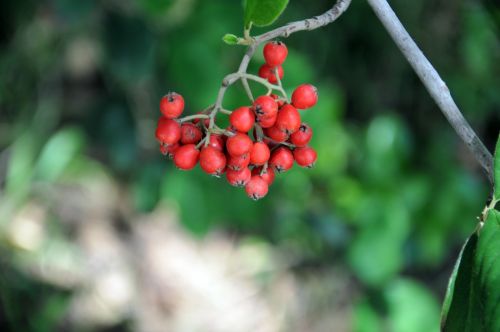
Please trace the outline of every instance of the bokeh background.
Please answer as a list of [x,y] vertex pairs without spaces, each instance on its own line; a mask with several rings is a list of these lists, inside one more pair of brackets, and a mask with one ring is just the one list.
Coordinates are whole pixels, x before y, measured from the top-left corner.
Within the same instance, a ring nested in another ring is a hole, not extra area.
[[[256,203],[246,198],[244,192],[197,170],[187,173],[176,170],[159,152],[154,137],[159,98],[170,90],[184,94],[188,113],[194,113],[214,102],[222,77],[236,69],[245,49],[223,44],[221,37],[226,33],[242,34],[242,2],[217,0],[2,0],[0,6],[0,331],[182,331],[390,331],[405,332],[438,331],[440,306],[455,258],[489,195],[489,186],[476,162],[459,140],[364,1],[355,1],[339,21],[318,31],[296,33],[286,40],[289,50],[283,82],[289,92],[300,83],[314,83],[321,93],[317,107],[302,114],[316,131],[312,143],[320,155],[313,170],[296,168],[277,178],[267,197]],[[500,129],[500,11],[493,2],[436,0],[415,1],[395,0],[390,2],[413,36],[447,82],[461,110],[491,151]],[[293,1],[275,26],[324,12],[334,1]],[[226,109],[249,103],[241,89],[235,86],[227,96]],[[255,73],[263,60],[259,50],[249,69]]]

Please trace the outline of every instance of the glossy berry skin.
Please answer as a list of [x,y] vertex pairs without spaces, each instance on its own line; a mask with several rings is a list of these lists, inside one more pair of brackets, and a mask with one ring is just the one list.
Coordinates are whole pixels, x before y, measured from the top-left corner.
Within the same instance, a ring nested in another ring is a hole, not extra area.
[[268,190],[268,184],[264,179],[257,175],[253,175],[250,180],[245,186],[245,190],[248,196],[249,197],[254,200],[257,200],[262,198],[267,194]]
[[171,145],[160,144],[160,152],[164,155],[168,156],[169,158],[173,158],[174,155],[176,151],[180,146],[179,142]]
[[182,144],[194,144],[198,143],[201,139],[202,137],[202,133],[200,129],[195,125],[192,123],[185,123],[181,125],[181,138],[180,140]]
[[256,114],[259,118],[271,118],[277,115],[278,111],[278,106],[276,102],[272,97],[265,95],[256,98],[253,104],[253,109]]
[[276,76],[275,69],[276,67],[278,74],[279,80],[283,79],[284,73],[282,66],[272,67],[266,64],[264,64],[259,68],[258,75],[260,77],[268,80],[269,83],[274,84],[278,83],[278,80]]
[[248,153],[240,156],[234,157],[230,156],[227,163],[227,167],[230,169],[235,170],[240,170],[246,167],[250,164],[250,154]]
[[293,106],[299,109],[307,109],[313,107],[317,103],[318,97],[317,89],[313,86],[309,84],[302,84],[297,87],[294,91],[291,98]]
[[226,142],[226,147],[229,154],[234,157],[240,156],[248,153],[252,150],[253,142],[247,134],[240,133],[236,133],[236,134],[228,138]]
[[285,60],[287,56],[288,52],[286,45],[284,43],[277,41],[268,42],[264,47],[263,53],[266,64],[272,67],[278,66],[282,64]]
[[291,151],[286,147],[283,146],[276,149],[272,154],[269,161],[270,166],[274,168],[278,173],[284,172],[292,168],[294,161],[294,157]]
[[210,146],[205,146],[207,147],[202,148],[200,155],[200,168],[208,174],[216,176],[220,176],[223,173],[226,166],[226,156],[219,150],[215,148]]
[[181,136],[181,125],[177,121],[163,117],[161,117],[158,122],[155,134],[157,140],[161,143],[165,145],[171,145],[176,143],[180,140]]
[[179,117],[182,113],[184,109],[184,100],[181,95],[174,92],[170,92],[161,98],[160,103],[160,110],[163,115],[167,118],[172,119]]
[[299,166],[308,168],[312,168],[317,159],[317,154],[315,150],[307,146],[306,147],[302,147],[294,149],[293,155],[295,160]]
[[196,165],[199,159],[200,152],[199,151],[194,144],[189,144],[181,146],[177,149],[174,155],[174,163],[179,169],[184,170],[188,170],[193,169]]
[[263,173],[262,168],[263,167],[257,167],[252,170],[252,175],[257,175],[259,176],[267,182],[270,187],[274,181],[275,177],[275,174],[273,169],[268,167]]
[[288,134],[291,134],[299,130],[301,123],[301,118],[299,113],[296,108],[289,104],[286,104],[279,110],[277,119],[275,125],[279,130],[283,131]]
[[290,136],[290,142],[296,146],[301,147],[305,146],[309,143],[311,139],[313,134],[312,129],[308,124],[302,123],[299,129],[291,135]]
[[269,117],[257,117],[257,121],[262,128],[269,128],[275,125],[278,115],[276,114],[275,116]]
[[229,120],[232,127],[238,131],[245,133],[251,130],[255,122],[255,115],[250,107],[243,106],[245,107],[240,107],[234,110],[229,117]]
[[270,156],[270,150],[268,146],[268,145],[263,142],[256,142],[253,146],[252,150],[250,154],[250,163],[254,165],[259,166],[263,165],[269,160]]
[[250,169],[247,167],[245,167],[240,170],[234,170],[228,169],[226,172],[226,178],[229,183],[233,186],[238,187],[242,187],[246,185],[250,180],[252,175]]
[[275,142],[285,142],[289,137],[289,135],[285,132],[281,130],[274,126],[264,130],[264,133]]
[[224,151],[225,141],[224,136],[216,134],[211,134],[209,140],[208,146],[214,147],[220,151]]

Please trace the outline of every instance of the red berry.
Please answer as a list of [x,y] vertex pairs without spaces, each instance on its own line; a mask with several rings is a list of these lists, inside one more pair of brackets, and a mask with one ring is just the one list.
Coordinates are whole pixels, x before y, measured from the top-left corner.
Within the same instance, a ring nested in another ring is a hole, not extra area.
[[211,134],[209,140],[208,146],[210,146],[222,151],[224,150],[225,143],[224,136],[217,134]]
[[250,163],[257,166],[263,165],[269,160],[270,156],[270,151],[268,145],[263,142],[255,142],[253,146],[252,150],[250,154]]
[[279,110],[277,119],[275,125],[278,129],[287,133],[287,134],[291,134],[299,130],[301,122],[301,118],[299,113],[296,108],[289,104],[286,104]]
[[254,200],[257,200],[262,198],[267,194],[268,190],[268,184],[264,179],[257,175],[254,175],[246,185],[245,190],[248,196]]
[[299,166],[309,168],[313,167],[315,162],[317,158],[317,154],[315,150],[307,146],[305,147],[296,148],[293,153],[295,160]]
[[198,143],[201,139],[202,137],[202,133],[200,129],[195,125],[191,123],[183,123],[181,127],[181,139],[180,139],[182,144],[194,144]]
[[201,150],[200,157],[200,167],[207,173],[211,175],[218,176],[223,173],[226,165],[226,158],[224,154],[219,150],[211,146],[206,146]]
[[257,121],[262,128],[269,128],[275,125],[277,118],[277,114],[271,117],[257,117]]
[[226,173],[226,176],[227,180],[232,186],[241,187],[245,186],[249,181],[251,177],[251,172],[249,168],[245,167],[240,170],[234,170],[228,169]]
[[276,127],[274,125],[273,127],[267,128],[264,131],[265,134],[274,141],[277,142],[285,142],[289,137],[289,136],[286,132],[282,131]]
[[270,158],[269,163],[278,173],[284,172],[292,168],[294,161],[294,157],[291,151],[287,147],[283,147],[283,146],[276,149],[272,154]]
[[250,164],[250,154],[247,153],[240,156],[234,157],[230,156],[227,165],[228,168],[234,170],[240,170],[246,167]]
[[314,106],[317,103],[318,97],[317,89],[313,85],[307,84],[302,84],[297,87],[294,91],[292,95],[292,103],[296,108],[301,109],[307,109]]
[[246,154],[250,152],[253,145],[253,142],[247,134],[240,133],[236,133],[236,134],[228,138],[226,142],[226,146],[228,153],[232,156],[240,156]]
[[261,118],[264,117],[268,118],[276,116],[278,112],[278,106],[274,99],[272,97],[265,95],[256,98],[253,104],[253,109],[257,116]]
[[185,170],[189,170],[195,167],[198,161],[200,152],[199,151],[194,144],[190,144],[181,146],[177,149],[174,155],[174,164],[180,169]]
[[298,147],[301,147],[307,145],[311,139],[313,134],[312,129],[308,124],[302,123],[298,131],[294,132],[290,137],[290,139],[291,143]]
[[181,95],[174,92],[170,92],[161,98],[160,105],[160,110],[162,114],[166,117],[171,119],[179,117],[182,113],[184,109],[184,100]]
[[277,102],[279,108],[281,108],[285,103],[285,101],[279,97],[279,96],[275,94],[271,94],[270,96]]
[[275,67],[277,70],[280,81],[282,79],[284,75],[284,71],[282,67],[283,66],[271,67],[267,64],[263,64],[259,69],[258,74],[259,77],[266,79],[272,84],[276,84],[278,81],[275,74]]
[[264,172],[262,169],[262,167],[257,167],[252,170],[252,175],[257,175],[259,176],[267,182],[270,187],[274,181],[275,177],[275,174],[273,169],[268,167]]
[[177,143],[181,137],[181,126],[177,121],[165,118],[166,117],[161,117],[158,122],[155,134],[158,141],[166,145],[169,145]]
[[229,121],[233,128],[240,132],[244,132],[245,133],[249,131],[253,126],[255,122],[255,116],[250,107],[243,106],[245,107],[240,107],[234,110],[229,117]]
[[287,48],[285,44],[279,41],[268,42],[264,47],[263,54],[266,62],[269,66],[274,67],[282,64],[285,60],[287,56],[288,52]]
[[172,158],[174,155],[176,151],[180,146],[179,142],[171,145],[160,144],[160,152],[164,155],[169,156],[167,157]]

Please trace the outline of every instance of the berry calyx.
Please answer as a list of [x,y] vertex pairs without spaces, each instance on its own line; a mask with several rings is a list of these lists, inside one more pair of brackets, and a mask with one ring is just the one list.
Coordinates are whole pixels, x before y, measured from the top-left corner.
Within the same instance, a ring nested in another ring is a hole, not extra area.
[[226,142],[226,146],[227,150],[230,155],[235,157],[240,156],[246,154],[250,152],[253,145],[253,142],[247,134],[240,133],[236,133],[236,134],[228,138]]
[[299,109],[307,109],[313,107],[317,103],[318,97],[317,89],[313,85],[307,84],[302,84],[297,87],[292,94],[291,98],[293,106]]
[[276,102],[272,97],[265,95],[256,98],[253,104],[253,109],[257,116],[261,118],[265,117],[270,118],[275,116],[278,112],[278,106]]
[[282,147],[284,146],[278,148],[272,153],[269,161],[269,165],[275,169],[279,173],[284,172],[292,168],[294,161],[294,157],[291,151],[286,147]]
[[307,146],[306,147],[302,147],[294,149],[293,155],[295,160],[299,166],[308,168],[312,168],[317,159],[317,154],[315,150]]
[[311,139],[313,134],[312,129],[308,124],[304,123],[302,123],[299,129],[291,135],[290,136],[290,142],[296,146],[298,147],[302,147],[307,145]]
[[166,117],[161,117],[158,122],[155,134],[157,140],[161,143],[165,145],[169,145],[177,143],[181,137],[181,125],[177,121],[165,118]]
[[170,158],[174,158],[173,157],[176,151],[180,146],[179,142],[171,145],[160,144],[160,152]]
[[201,139],[202,137],[202,133],[200,129],[195,125],[192,123],[185,123],[181,125],[181,138],[180,140],[182,144],[194,144],[198,143]]
[[272,84],[277,84],[278,80],[276,76],[275,69],[277,69],[279,80],[283,79],[284,73],[284,71],[281,65],[274,67],[272,67],[266,64],[264,64],[259,68],[258,75],[260,77],[268,80],[268,82]]
[[273,41],[266,44],[263,49],[263,53],[266,64],[272,67],[278,66],[282,64],[285,60],[288,54],[288,50],[286,46],[283,42],[277,41]]
[[160,103],[160,110],[163,115],[167,118],[172,119],[179,117],[182,113],[184,109],[184,101],[183,97],[175,92],[170,92],[161,98]]
[[289,104],[285,104],[279,111],[275,125],[279,130],[283,131],[288,134],[291,134],[299,130],[301,123],[301,118],[299,113],[296,108]]
[[174,163],[179,169],[184,170],[189,170],[195,167],[198,161],[200,153],[194,144],[189,144],[181,146],[177,149],[174,155]]
[[211,146],[206,146],[201,150],[200,157],[200,167],[207,173],[218,177],[222,174],[226,166],[226,158],[224,154],[219,150]]
[[250,163],[254,165],[259,166],[263,165],[269,160],[270,156],[270,150],[268,146],[268,145],[263,142],[256,142],[253,146],[252,150],[250,154]]
[[231,114],[229,118],[230,123],[233,128],[240,132],[246,133],[252,128],[255,122],[255,115],[252,111],[250,107],[243,106],[245,107],[240,107],[234,110]]
[[256,175],[259,176],[267,182],[270,187],[274,181],[275,177],[275,174],[273,169],[268,167],[264,171],[262,167],[257,167],[252,170],[252,175]]
[[267,194],[268,190],[268,183],[261,177],[257,175],[254,175],[246,185],[245,190],[248,196],[249,197],[254,200],[257,200],[262,198]]
[[228,169],[226,172],[226,178],[229,183],[233,186],[238,187],[242,187],[246,185],[250,180],[252,175],[250,169],[247,167],[245,167],[240,170],[236,170]]

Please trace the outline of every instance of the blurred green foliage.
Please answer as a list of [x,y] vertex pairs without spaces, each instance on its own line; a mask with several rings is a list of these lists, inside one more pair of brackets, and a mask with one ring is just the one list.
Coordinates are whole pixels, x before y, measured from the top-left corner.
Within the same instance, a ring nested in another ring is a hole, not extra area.
[[[112,174],[130,194],[134,210],[147,213],[163,203],[179,212],[183,226],[199,238],[217,229],[264,238],[297,260],[327,266],[335,265],[349,272],[359,285],[352,318],[355,331],[438,331],[439,307],[454,260],[464,239],[473,229],[489,189],[482,174],[364,1],[355,1],[338,22],[320,30],[295,34],[286,40],[289,50],[283,82],[289,93],[300,83],[311,82],[319,88],[320,100],[314,110],[303,112],[304,120],[314,127],[313,145],[320,156],[313,170],[295,169],[277,179],[266,199],[256,203],[245,198],[245,193],[199,171],[181,173],[159,154],[153,134],[158,114],[157,102],[167,91],[176,91],[186,96],[187,112],[194,113],[213,103],[222,77],[237,68],[244,49],[225,45],[220,38],[226,33],[242,34],[242,11],[240,1],[161,0],[93,1],[48,0],[42,1],[3,0],[0,6],[0,225],[6,225],[31,196],[44,195],[32,188],[77,181],[85,174]],[[391,1],[407,28],[443,76],[461,109],[491,150],[500,126],[500,79],[499,8],[473,1]],[[8,288],[11,298],[2,297],[3,328],[21,318],[4,312],[14,297],[41,297],[46,302],[40,312],[32,302],[28,308],[37,312],[22,331],[52,331],[49,326],[64,309],[65,297],[58,291],[40,294],[38,281],[10,277],[17,268],[11,246],[1,244],[1,294]],[[308,2],[292,1],[275,25],[321,13],[331,5],[331,0]],[[248,103],[241,88],[234,88],[227,96],[224,106],[228,109]],[[255,73],[264,59],[258,51],[248,70]],[[256,27],[254,34],[266,31]]]

